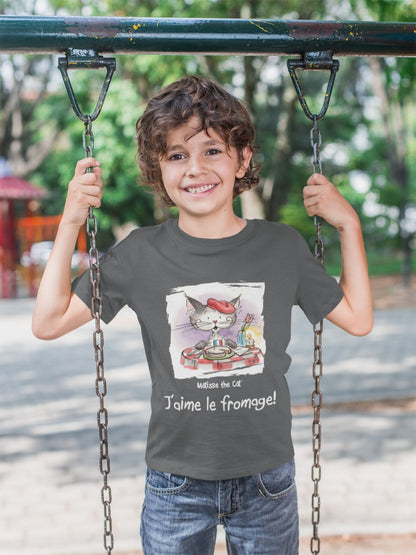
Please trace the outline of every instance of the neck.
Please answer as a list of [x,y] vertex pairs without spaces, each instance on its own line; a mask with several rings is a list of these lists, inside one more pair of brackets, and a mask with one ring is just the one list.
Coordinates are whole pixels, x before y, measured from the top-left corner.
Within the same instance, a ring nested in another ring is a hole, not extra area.
[[189,235],[199,238],[216,239],[227,237],[235,235],[241,231],[247,224],[246,220],[240,218],[233,213],[231,217],[223,218],[216,217],[214,221],[212,217],[204,218],[199,217],[195,218],[185,217],[179,215],[178,224],[180,229]]

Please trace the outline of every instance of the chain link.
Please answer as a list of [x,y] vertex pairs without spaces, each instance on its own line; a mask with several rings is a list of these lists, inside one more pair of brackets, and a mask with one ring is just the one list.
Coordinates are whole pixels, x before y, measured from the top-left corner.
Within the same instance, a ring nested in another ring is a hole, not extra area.
[[[111,555],[114,544],[112,525],[111,506],[112,496],[111,489],[108,483],[108,475],[110,471],[110,461],[108,443],[108,413],[104,403],[104,398],[107,392],[107,385],[104,373],[104,336],[101,328],[102,300],[100,292],[100,280],[101,280],[98,250],[96,244],[97,220],[92,207],[90,207],[86,223],[86,230],[89,237],[90,246],[89,251],[89,277],[92,288],[91,309],[91,314],[95,322],[95,328],[93,332],[93,341],[96,370],[95,390],[99,400],[99,409],[97,413],[97,420],[100,448],[99,466],[103,479],[103,486],[101,490],[101,497],[104,513],[104,545],[107,555]],[[93,157],[94,137],[92,130],[92,121],[90,116],[86,116],[85,129],[83,135],[83,146],[86,157]],[[93,168],[88,168],[86,172],[91,172]]]
[[314,173],[322,173],[322,166],[320,156],[321,138],[321,134],[317,124],[318,120],[316,114],[313,117],[313,126],[310,132],[310,141],[313,151],[313,158],[312,162],[313,168]]
[[[320,506],[319,483],[322,472],[320,462],[321,440],[321,429],[320,412],[322,405],[322,394],[320,384],[323,373],[322,346],[323,320],[313,326],[314,338],[314,356],[312,372],[315,384],[315,388],[312,394],[312,404],[313,412],[312,435],[313,463],[311,471],[311,476],[313,483],[312,506],[312,523],[313,533],[310,544],[310,550],[313,555],[318,555],[320,552],[320,540],[318,531],[318,527],[320,520]],[[313,152],[313,159],[312,161],[314,173],[322,173],[322,166],[320,157],[321,135],[317,125],[317,116],[314,115],[313,122],[313,126],[310,133],[310,139]],[[322,227],[324,222],[320,217],[314,216],[314,223],[316,230],[316,238],[314,246],[314,254],[316,259],[323,263],[324,259],[324,245],[321,234]]]

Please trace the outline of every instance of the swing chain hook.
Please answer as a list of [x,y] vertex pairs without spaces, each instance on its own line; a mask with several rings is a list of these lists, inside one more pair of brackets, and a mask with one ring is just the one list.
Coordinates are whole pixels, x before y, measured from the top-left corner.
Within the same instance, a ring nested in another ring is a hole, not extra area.
[[[58,69],[60,70],[67,93],[72,107],[77,117],[86,124],[89,117],[92,122],[96,120],[100,114],[112,77],[116,68],[116,62],[115,58],[108,58],[98,55],[94,50],[86,50],[68,49],[67,53],[65,57],[58,58]],[[106,69],[106,75],[101,87],[96,105],[91,115],[87,115],[82,112],[79,105],[69,77],[68,70],[73,69],[99,69],[102,68]]]
[[[287,61],[288,70],[297,94],[299,101],[304,112],[307,117],[312,120],[321,120],[325,115],[329,105],[336,75],[339,68],[339,61],[333,58],[333,51],[323,51],[321,52],[304,52],[301,59],[291,59]],[[308,70],[329,70],[330,74],[321,110],[318,114],[313,114],[310,110],[304,94],[303,88],[296,72],[297,69]]]

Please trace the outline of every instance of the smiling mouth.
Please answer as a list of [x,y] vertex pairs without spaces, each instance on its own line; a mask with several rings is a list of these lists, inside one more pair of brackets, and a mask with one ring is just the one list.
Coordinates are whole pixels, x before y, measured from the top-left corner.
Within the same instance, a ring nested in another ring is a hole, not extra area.
[[195,186],[190,186],[185,188],[186,191],[192,194],[203,193],[207,191],[211,190],[216,187],[217,184],[205,184],[207,185]]

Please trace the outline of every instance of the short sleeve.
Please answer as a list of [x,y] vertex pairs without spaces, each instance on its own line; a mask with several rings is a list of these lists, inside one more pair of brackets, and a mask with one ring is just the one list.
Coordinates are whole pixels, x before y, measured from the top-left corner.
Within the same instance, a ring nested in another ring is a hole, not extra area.
[[323,265],[317,260],[313,256],[305,240],[298,234],[298,283],[296,295],[296,302],[301,308],[311,323],[315,324],[328,315],[339,303],[343,297],[343,292],[336,279],[329,275]]
[[[121,244],[111,249],[100,258],[100,293],[102,300],[102,319],[105,323],[109,323],[123,307],[129,302],[130,282],[131,269],[125,259],[122,246]],[[89,269],[79,277],[74,280],[72,284],[72,291],[89,307],[91,306],[92,288],[90,281]]]

